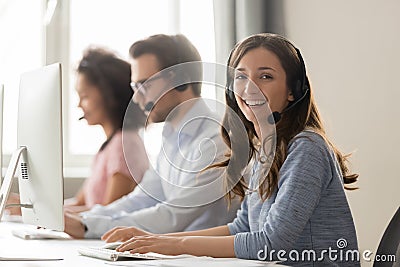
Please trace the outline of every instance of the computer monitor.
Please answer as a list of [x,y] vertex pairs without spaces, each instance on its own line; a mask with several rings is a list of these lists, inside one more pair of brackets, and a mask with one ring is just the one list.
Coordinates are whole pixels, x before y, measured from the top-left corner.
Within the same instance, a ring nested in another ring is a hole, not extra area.
[[0,216],[2,215],[17,164],[19,168],[18,181],[23,222],[54,230],[64,231],[63,200],[63,180],[62,137],[61,70],[61,65],[57,63],[21,75],[19,93],[17,132],[18,148],[13,154],[0,192]]

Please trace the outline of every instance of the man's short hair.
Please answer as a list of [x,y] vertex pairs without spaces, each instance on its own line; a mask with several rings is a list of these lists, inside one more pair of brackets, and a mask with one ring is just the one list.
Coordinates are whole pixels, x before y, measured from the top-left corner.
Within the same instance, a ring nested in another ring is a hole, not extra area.
[[[198,51],[192,43],[182,34],[170,35],[158,34],[136,42],[130,47],[129,52],[130,56],[134,59],[139,57],[144,54],[151,54],[155,55],[160,66],[160,71],[178,64],[196,61],[201,61],[201,57]],[[183,69],[184,74],[188,76],[190,80],[196,82],[191,83],[193,92],[196,96],[200,96],[201,92],[201,85],[200,81],[202,80],[202,68],[200,63],[198,64],[193,64]]]

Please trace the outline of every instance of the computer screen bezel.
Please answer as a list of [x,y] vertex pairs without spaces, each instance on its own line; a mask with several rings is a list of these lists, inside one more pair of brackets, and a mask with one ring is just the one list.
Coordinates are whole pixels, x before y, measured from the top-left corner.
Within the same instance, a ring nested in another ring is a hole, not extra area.
[[21,75],[19,93],[17,132],[17,142],[19,148],[26,147],[19,161],[18,181],[21,204],[26,205],[32,204],[32,208],[21,206],[23,222],[59,231],[64,231],[63,200],[64,202],[63,173],[62,102],[61,63],[55,63]]

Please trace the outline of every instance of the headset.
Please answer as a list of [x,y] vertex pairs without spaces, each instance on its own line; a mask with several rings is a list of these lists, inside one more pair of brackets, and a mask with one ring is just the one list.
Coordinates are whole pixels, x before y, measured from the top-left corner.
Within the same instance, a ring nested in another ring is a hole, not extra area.
[[[306,74],[306,69],[304,61],[302,56],[300,50],[291,43],[285,39],[286,38],[281,37],[284,42],[290,44],[295,50],[297,55],[300,62],[300,66],[301,70],[300,79],[297,80],[296,85],[294,89],[291,90],[295,100],[290,103],[282,112],[274,111],[268,116],[268,123],[273,124],[278,123],[281,118],[282,114],[288,111],[303,100],[309,94],[310,90],[310,86],[308,78]],[[226,96],[232,100],[234,99],[233,80],[232,80],[226,90]],[[235,49],[235,47],[231,52],[229,57],[228,62],[230,62],[232,54]],[[229,72],[229,68],[227,71]]]
[[[183,92],[189,87],[190,80],[189,77],[186,72],[176,73],[176,71],[171,71],[173,76],[172,83],[173,84],[181,83],[182,80],[185,81],[189,81],[189,82],[185,82],[184,84],[177,86],[174,89],[179,92]],[[181,62],[181,55],[179,51],[180,45],[179,41],[177,40],[177,36],[171,36],[171,39],[174,44],[178,64],[182,63]],[[155,104],[154,101],[149,101],[149,102],[145,104],[144,110],[148,112],[150,112],[153,108]],[[182,77],[183,74],[184,78],[184,79],[178,79],[178,77]]]
[[[184,72],[180,71],[178,74],[176,70],[172,71],[172,84],[176,84],[181,83],[184,81],[184,84],[175,87],[174,89],[179,92],[183,92],[188,88],[190,83],[190,79],[186,72]],[[171,39],[174,44],[175,48],[175,51],[177,59],[178,64],[182,63],[181,60],[181,54],[179,51],[179,41],[176,36],[171,36]],[[150,101],[145,104],[144,110],[148,112],[150,112],[153,108],[155,104],[154,101]]]
[[292,93],[295,99],[293,102],[289,103],[289,105],[281,112],[275,111],[268,117],[268,121],[270,124],[274,124],[278,123],[281,118],[281,116],[283,113],[288,111],[303,100],[307,95],[310,91],[310,86],[308,78],[306,74],[306,70],[305,65],[303,58],[299,49],[289,42],[290,44],[295,50],[300,62],[301,74],[301,79],[297,80],[296,85]]

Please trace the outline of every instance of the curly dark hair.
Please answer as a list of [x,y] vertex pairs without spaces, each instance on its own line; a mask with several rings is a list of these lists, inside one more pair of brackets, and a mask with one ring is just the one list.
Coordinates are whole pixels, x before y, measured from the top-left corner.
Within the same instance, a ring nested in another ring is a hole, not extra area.
[[130,86],[131,72],[130,64],[127,62],[119,58],[113,53],[103,48],[89,47],[85,52],[77,68],[77,72],[85,76],[87,80],[99,90],[103,98],[106,111],[114,126],[114,131],[123,128],[124,118],[128,105],[135,105],[131,111],[136,114],[129,114],[136,119],[130,122],[129,128],[135,130],[143,127],[145,120],[145,114],[141,110],[137,104],[130,103],[134,93]]

